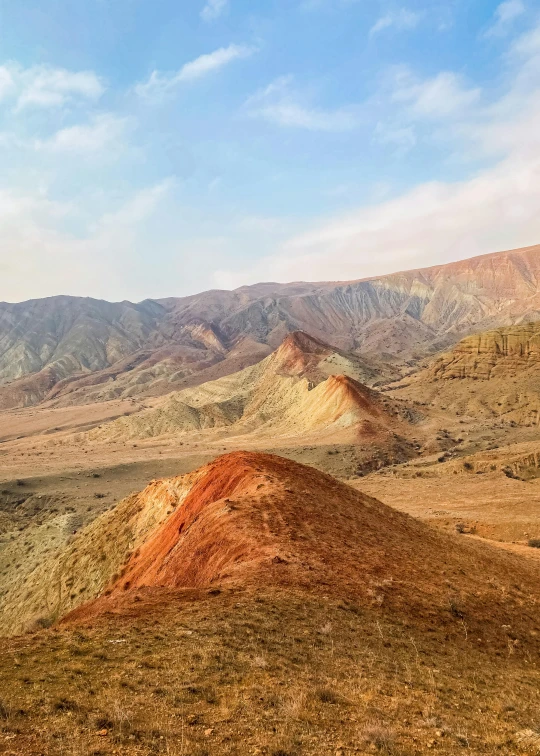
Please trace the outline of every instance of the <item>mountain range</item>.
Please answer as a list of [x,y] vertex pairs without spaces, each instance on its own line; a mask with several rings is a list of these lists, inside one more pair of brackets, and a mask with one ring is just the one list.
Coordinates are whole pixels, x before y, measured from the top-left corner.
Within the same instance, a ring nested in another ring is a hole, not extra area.
[[404,368],[415,364],[424,356],[452,345],[470,333],[538,319],[540,312],[540,245],[428,268],[350,282],[330,283],[257,284],[232,291],[213,290],[189,297],[114,303],[91,299],[63,296],[14,304],[0,303],[0,409],[23,407],[46,401],[58,406],[134,396],[155,396],[214,380],[259,362],[281,343],[289,332],[302,330],[336,348]]

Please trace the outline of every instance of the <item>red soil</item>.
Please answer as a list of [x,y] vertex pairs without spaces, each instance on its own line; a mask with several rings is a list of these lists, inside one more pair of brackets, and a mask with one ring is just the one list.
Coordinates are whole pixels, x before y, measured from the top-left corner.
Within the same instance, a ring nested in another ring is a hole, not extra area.
[[266,454],[238,452],[223,456],[200,470],[186,499],[128,561],[120,578],[99,599],[72,612],[70,620],[84,620],[106,611],[131,611],[135,600],[178,595],[178,589],[200,589],[214,586],[258,589],[265,586],[329,593],[396,613],[411,620],[432,623],[466,617],[469,628],[476,624],[480,634],[482,623],[495,621],[497,627],[532,623],[519,608],[525,599],[540,599],[538,585],[539,569],[528,561],[462,536],[447,536],[356,491],[325,474],[295,462]]
[[302,375],[308,370],[316,368],[321,361],[337,350],[317,339],[301,331],[296,331],[288,335],[274,354],[273,361],[276,372],[289,375]]

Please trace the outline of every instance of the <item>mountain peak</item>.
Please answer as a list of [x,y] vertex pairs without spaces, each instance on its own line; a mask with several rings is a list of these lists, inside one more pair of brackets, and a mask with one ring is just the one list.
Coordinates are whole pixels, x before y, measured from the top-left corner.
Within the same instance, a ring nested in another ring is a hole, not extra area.
[[287,335],[273,356],[273,365],[279,372],[291,375],[300,375],[313,368],[323,359],[338,350],[303,331],[294,331]]

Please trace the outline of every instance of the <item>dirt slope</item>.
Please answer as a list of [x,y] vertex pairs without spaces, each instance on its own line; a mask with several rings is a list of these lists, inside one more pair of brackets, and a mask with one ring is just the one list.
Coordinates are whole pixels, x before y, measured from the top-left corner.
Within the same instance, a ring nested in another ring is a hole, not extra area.
[[540,627],[538,621],[540,563],[483,544],[471,537],[443,534],[315,470],[275,456],[236,451],[184,477],[156,481],[99,518],[9,596],[0,613],[3,632],[15,632],[37,616],[42,626],[73,608],[69,617],[52,628],[4,640],[0,645],[0,750],[15,756],[66,756],[74,753],[184,756],[191,754],[290,756],[384,753],[399,756],[468,753],[478,756],[534,754],[538,737]]
[[[350,596],[370,607],[373,603],[410,619],[431,617],[443,622],[453,604],[471,617],[471,622],[511,622],[514,627],[530,620],[515,615],[517,605],[528,596],[537,595],[537,576],[534,566],[484,545],[441,534],[318,471],[276,456],[238,451],[222,457],[188,476],[155,482],[141,493],[128,498],[90,524],[59,555],[45,562],[4,596],[0,628],[4,634],[21,631],[37,620],[49,622],[80,606],[73,618],[83,619],[108,610],[123,611],[137,600],[138,591],[235,586],[251,587],[278,586],[320,592],[322,587],[336,595]],[[85,604],[97,596],[97,602]]]

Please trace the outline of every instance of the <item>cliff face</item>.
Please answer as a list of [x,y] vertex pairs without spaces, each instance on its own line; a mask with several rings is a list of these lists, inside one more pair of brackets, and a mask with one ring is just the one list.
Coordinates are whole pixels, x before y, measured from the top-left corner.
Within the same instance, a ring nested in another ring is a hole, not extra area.
[[540,425],[540,321],[521,325],[505,326],[465,337],[449,351],[434,358],[431,363],[394,385],[391,395],[408,401],[435,407],[452,417],[463,417],[488,427],[536,426]]
[[432,367],[431,374],[434,379],[471,378],[487,380],[491,378],[515,375],[518,371],[529,368],[540,367],[540,323],[530,323],[524,325],[501,328],[470,336],[459,342],[450,353],[442,356]]
[[57,297],[18,304],[0,304],[0,385],[0,407],[28,406],[50,398],[62,403],[103,400],[125,396],[159,394],[225,375],[258,361],[293,331],[300,330],[339,349],[407,360],[450,345],[468,333],[540,319],[540,245],[525,249],[488,255],[447,265],[341,284],[259,284],[232,292],[212,291],[191,297],[156,301],[111,303],[88,299]]

